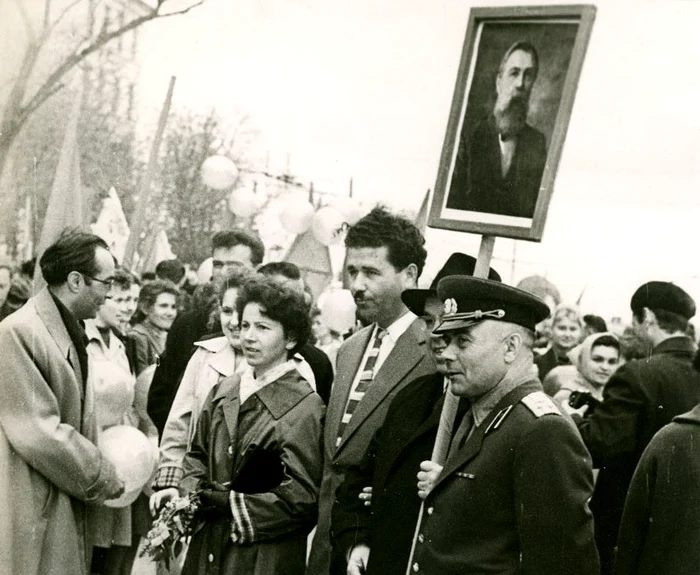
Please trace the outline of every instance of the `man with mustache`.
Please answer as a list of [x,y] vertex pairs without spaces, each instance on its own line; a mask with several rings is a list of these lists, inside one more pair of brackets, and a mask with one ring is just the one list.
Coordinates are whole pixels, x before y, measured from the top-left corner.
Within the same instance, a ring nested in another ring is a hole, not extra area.
[[345,552],[332,553],[331,511],[337,500],[337,491],[348,468],[360,464],[368,450],[371,439],[382,424],[393,397],[411,381],[434,372],[436,368],[429,349],[429,336],[423,322],[407,308],[401,297],[403,290],[415,288],[426,259],[425,241],[419,230],[408,220],[378,206],[349,229],[345,242],[347,249],[346,267],[350,280],[350,288],[357,304],[357,313],[366,325],[342,344],[338,351],[336,376],[327,409],[324,433],[324,468],[319,497],[319,517],[307,570],[307,575],[326,575],[345,571],[347,564]]
[[477,125],[470,137],[464,130],[461,137],[446,208],[466,210],[525,218],[533,217],[547,153],[545,135],[527,124],[527,117],[531,92],[539,70],[539,61],[536,49],[529,42],[518,41],[509,48],[501,61],[496,79],[496,101],[491,114]]

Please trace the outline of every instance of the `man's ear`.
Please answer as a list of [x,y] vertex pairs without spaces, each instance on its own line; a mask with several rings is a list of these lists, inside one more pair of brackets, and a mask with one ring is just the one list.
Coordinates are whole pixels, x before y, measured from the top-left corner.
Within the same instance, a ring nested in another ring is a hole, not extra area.
[[506,363],[512,363],[518,355],[524,343],[522,334],[515,332],[511,332],[504,340],[504,346],[505,350],[504,359]]
[[285,343],[285,348],[289,351],[291,351],[295,346],[296,348],[297,343],[295,339],[292,339],[288,338],[286,344]]
[[67,277],[66,284],[71,292],[76,293],[78,292],[85,281],[83,276],[80,272],[74,271],[70,271]]
[[411,263],[403,270],[404,278],[404,289],[411,289],[417,287],[418,275],[418,269],[416,264]]

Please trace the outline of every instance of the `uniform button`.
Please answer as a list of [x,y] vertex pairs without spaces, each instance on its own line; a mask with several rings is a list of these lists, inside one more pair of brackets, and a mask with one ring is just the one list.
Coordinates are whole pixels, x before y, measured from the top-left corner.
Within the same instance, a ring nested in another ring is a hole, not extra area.
[[233,455],[233,446],[230,445],[228,448],[228,453],[229,455]]
[[419,542],[422,543],[424,542],[424,536],[421,532],[421,534],[419,534],[418,539]]
[[415,572],[419,572],[419,565],[417,562],[413,564],[412,569]]
[[210,563],[214,561],[214,557],[213,554],[209,554],[208,556],[208,560]]
[[428,515],[432,515],[434,511],[434,508],[432,506],[427,509],[427,511]]

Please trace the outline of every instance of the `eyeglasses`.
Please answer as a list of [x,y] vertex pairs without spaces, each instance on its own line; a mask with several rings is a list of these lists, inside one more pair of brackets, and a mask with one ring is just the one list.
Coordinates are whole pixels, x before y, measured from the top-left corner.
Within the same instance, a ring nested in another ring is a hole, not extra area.
[[81,272],[81,276],[82,274],[84,278],[85,277],[103,284],[109,287],[111,287],[112,286],[114,282],[114,278],[101,279],[85,274]]

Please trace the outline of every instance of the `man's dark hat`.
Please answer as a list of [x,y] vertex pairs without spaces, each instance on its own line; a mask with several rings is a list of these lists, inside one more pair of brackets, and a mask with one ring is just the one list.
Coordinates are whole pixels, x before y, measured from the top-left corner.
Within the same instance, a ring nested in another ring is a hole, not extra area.
[[641,312],[645,307],[651,310],[659,309],[674,313],[688,320],[694,316],[696,312],[696,305],[694,301],[683,289],[669,282],[651,281],[639,287],[632,297],[630,304],[632,312]]
[[[429,289],[409,289],[402,292],[401,297],[403,302],[415,315],[423,315],[426,301],[432,295],[437,296],[437,286],[440,280],[448,276],[461,275],[467,275],[472,276],[476,265],[476,258],[459,252],[454,252],[447,260],[443,266],[436,275],[431,284]],[[494,281],[501,282],[501,277],[494,269],[489,268],[489,279]]]
[[433,331],[437,333],[463,328],[487,319],[496,320],[520,325],[534,331],[536,325],[550,315],[550,309],[544,301],[522,290],[495,281],[467,276],[451,276],[443,279],[439,282],[437,291],[439,299],[444,301],[445,311],[441,322]]

